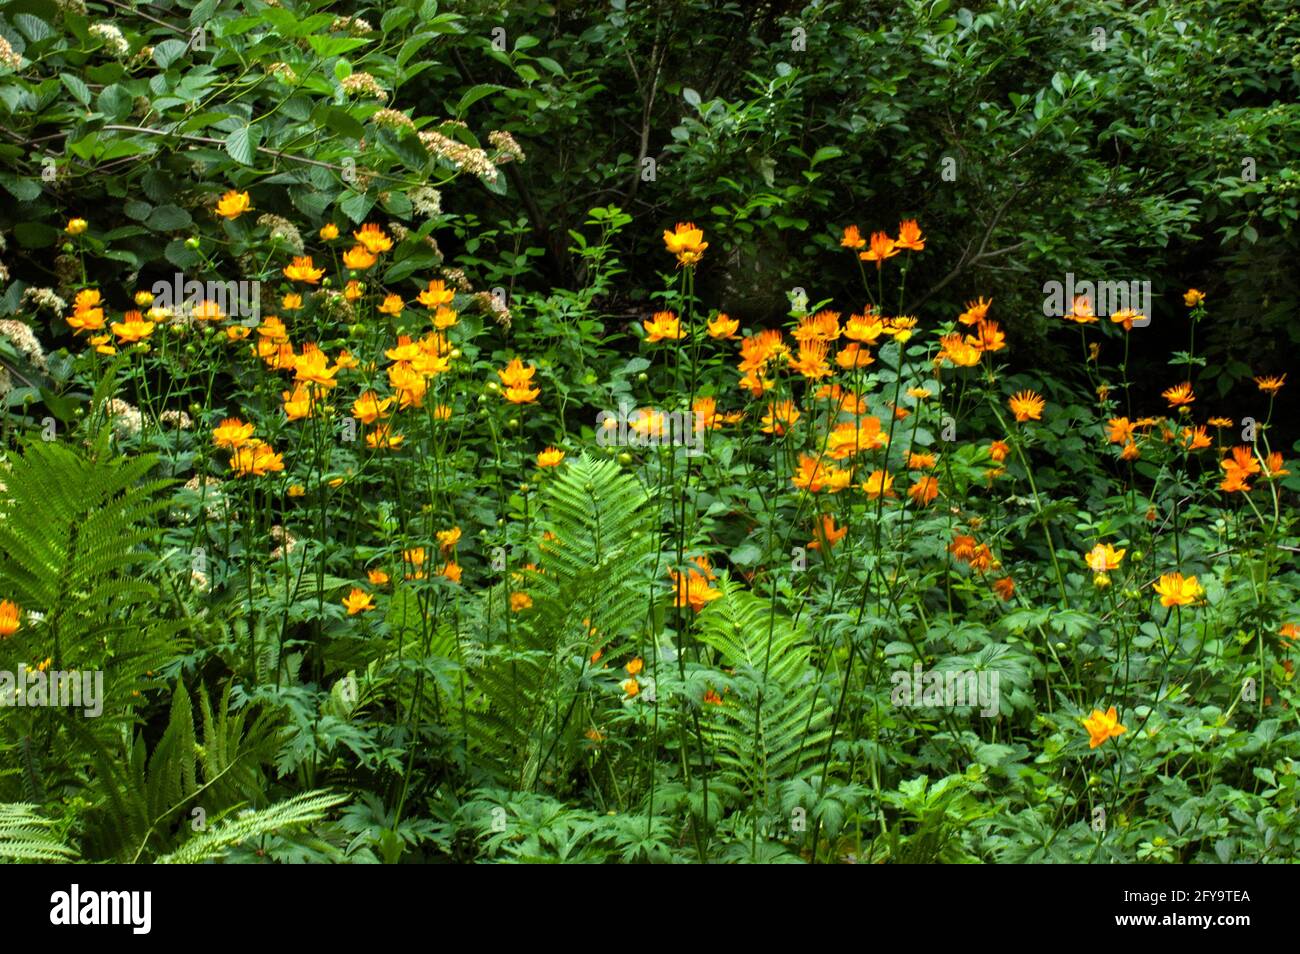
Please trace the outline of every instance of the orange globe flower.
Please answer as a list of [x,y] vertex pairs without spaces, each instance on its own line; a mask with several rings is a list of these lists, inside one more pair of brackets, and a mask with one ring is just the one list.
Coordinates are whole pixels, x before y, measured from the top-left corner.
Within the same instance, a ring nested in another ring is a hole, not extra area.
[[882,267],[884,261],[899,254],[900,250],[895,241],[888,236],[884,231],[871,233],[870,246],[866,251],[859,252],[859,258],[864,261],[875,261],[878,269]]
[[920,252],[925,249],[925,239],[915,219],[909,219],[901,222],[899,228],[899,236],[896,242],[897,248]]
[[1095,708],[1089,717],[1082,721],[1090,736],[1089,745],[1090,749],[1095,749],[1110,738],[1115,738],[1127,732],[1127,728],[1119,723],[1116,707],[1112,706],[1104,713]]
[[842,237],[840,243],[842,247],[857,251],[863,249],[867,244],[866,240],[862,238],[860,231],[857,225],[850,225],[843,228]]
[[20,607],[11,600],[0,600],[0,638],[8,638],[14,635],[20,627]]
[[709,243],[703,241],[703,230],[689,223],[678,223],[672,232],[664,231],[663,238],[667,251],[677,257],[680,266],[693,266],[700,261]]
[[1026,422],[1030,420],[1040,420],[1045,407],[1045,400],[1032,390],[1024,390],[1013,395],[1009,400],[1009,407],[1018,422]]
[[318,284],[326,271],[322,268],[314,268],[311,256],[293,257],[292,264],[283,268],[283,274],[292,281],[299,281],[311,284]]
[[1193,605],[1203,597],[1205,592],[1194,575],[1185,577],[1180,573],[1163,574],[1153,588],[1161,597],[1161,605],[1165,607]]
[[558,467],[564,458],[565,452],[553,447],[549,447],[537,454],[536,459],[537,466],[544,468]]
[[368,223],[359,230],[353,233],[354,238],[372,254],[377,254],[389,251],[393,246],[392,239],[376,224]]
[[686,334],[680,325],[680,319],[669,311],[655,313],[652,320],[643,320],[642,324],[646,330],[646,343],[656,343],[663,340],[676,340],[685,338]]
[[342,601],[348,611],[348,615],[356,615],[362,612],[376,609],[373,601],[373,597],[358,587],[353,587],[350,592]]
[[217,204],[215,210],[217,214],[229,220],[233,220],[252,208],[249,193],[230,190],[223,194]]
[[377,262],[377,256],[371,252],[363,245],[355,245],[343,254],[343,261],[346,267],[353,270],[362,271],[369,269]]
[[1162,392],[1162,397],[1164,397],[1171,407],[1181,407],[1189,405],[1196,400],[1190,382],[1185,382],[1169,388]]

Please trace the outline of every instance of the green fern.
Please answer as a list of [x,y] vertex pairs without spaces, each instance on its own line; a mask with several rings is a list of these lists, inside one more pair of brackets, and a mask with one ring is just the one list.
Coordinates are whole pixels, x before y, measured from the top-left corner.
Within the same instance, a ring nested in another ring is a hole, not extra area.
[[[515,618],[510,641],[486,648],[482,662],[472,670],[473,682],[485,699],[471,720],[471,743],[497,760],[521,790],[531,790],[544,768],[561,777],[568,768],[581,735],[586,659],[598,646],[632,638],[640,629],[648,608],[646,594],[653,539],[645,490],[613,462],[584,455],[568,462],[548,482],[539,513],[540,529],[554,535],[542,546],[541,573],[522,574],[509,588],[526,590],[534,600],[530,611]],[[493,597],[503,607],[508,597],[503,585]]]
[[727,680],[731,690],[722,706],[709,706],[705,735],[719,769],[720,787],[737,789],[761,804],[770,804],[778,798],[777,784],[806,775],[823,755],[830,736],[831,701],[819,692],[815,669],[809,660],[810,646],[799,629],[766,601],[731,581],[721,580],[718,585],[724,596],[710,603],[699,616],[697,638],[718,653],[718,664],[736,673]]
[[0,859],[16,861],[65,863],[77,859],[77,851],[66,844],[53,830],[56,826],[55,822],[40,815],[35,805],[23,803],[0,803]]
[[169,481],[147,479],[156,462],[154,457],[109,458],[102,441],[89,456],[58,443],[34,441],[10,459],[5,475],[7,494],[0,502],[0,590],[28,613],[25,628],[0,651],[0,664],[7,668],[51,658],[54,669],[100,668],[106,673],[104,715],[113,720],[132,710],[131,695],[141,675],[171,659],[177,645],[171,637],[183,624],[160,620],[158,588],[141,576],[140,568],[157,560],[148,548],[159,534],[153,516],[167,504],[161,493]]
[[247,810],[231,816],[218,819],[213,826],[186,841],[178,850],[154,859],[157,864],[193,864],[221,859],[231,848],[251,839],[275,833],[285,828],[306,826],[324,820],[331,809],[347,801],[347,796],[319,790],[301,793],[263,809]]

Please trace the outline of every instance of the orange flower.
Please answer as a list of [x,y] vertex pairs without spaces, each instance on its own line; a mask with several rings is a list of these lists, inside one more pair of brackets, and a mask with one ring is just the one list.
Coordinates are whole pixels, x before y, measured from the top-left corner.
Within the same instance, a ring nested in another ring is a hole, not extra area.
[[677,257],[680,266],[693,266],[700,261],[709,244],[703,241],[703,231],[690,222],[677,224],[673,232],[664,231],[663,238],[667,251]]
[[993,352],[1006,348],[1005,335],[995,321],[980,321],[977,326],[976,335],[966,335],[965,343],[982,352]]
[[1274,479],[1285,476],[1288,476],[1290,472],[1284,468],[1284,460],[1280,452],[1276,451],[1271,451],[1265,461],[1265,475],[1266,479]]
[[305,387],[299,385],[292,392],[287,390],[282,392],[283,404],[286,417],[290,422],[310,417],[312,410],[312,403],[310,391]]
[[251,209],[251,200],[248,192],[238,192],[231,190],[225,193],[219,200],[215,210],[217,214],[229,220],[233,220]]
[[1089,747],[1094,749],[1111,738],[1115,738],[1127,732],[1127,728],[1119,723],[1116,708],[1112,706],[1104,713],[1097,709],[1093,710],[1090,716],[1082,721],[1090,736]]
[[355,245],[343,254],[344,265],[350,269],[358,271],[363,271],[372,267],[377,261],[377,256],[371,252],[363,245]]
[[368,571],[368,581],[375,586],[382,586],[388,584],[390,580],[388,573],[381,569],[377,568],[373,568]]
[[252,440],[235,449],[230,461],[230,468],[238,476],[265,476],[270,473],[284,471],[282,455],[273,452],[270,446],[258,440]]
[[702,700],[705,704],[718,705],[723,705],[723,698],[714,690],[710,687],[705,693]]
[[369,425],[388,415],[389,407],[393,404],[395,399],[391,397],[382,399],[372,390],[367,390],[362,393],[353,404],[352,408],[354,416],[364,424]]
[[1131,309],[1124,309],[1111,313],[1110,320],[1112,323],[1121,324],[1125,331],[1131,331],[1137,318],[1141,317],[1139,313]]
[[826,514],[821,517],[820,524],[816,529],[814,539],[808,543],[808,549],[821,549],[823,541],[832,549],[847,533],[847,527],[836,528],[835,521],[833,515]]
[[739,327],[739,321],[731,318],[724,313],[720,313],[707,323],[707,331],[710,337],[717,339],[730,340],[736,338]]
[[377,254],[389,251],[394,246],[391,239],[377,224],[369,223],[362,226],[361,230],[353,233],[354,238],[371,253]]
[[364,611],[370,611],[376,608],[373,601],[373,597],[358,587],[353,587],[347,597],[343,598],[343,605],[348,609],[348,615],[356,615]]
[[336,383],[333,378],[338,372],[338,367],[330,368],[327,355],[316,344],[306,343],[294,366],[297,381],[314,384],[326,389],[333,388]]
[[777,403],[769,404],[763,417],[760,429],[764,433],[780,435],[784,435],[789,427],[793,426],[800,418],[801,414],[794,402],[786,399]]
[[656,343],[663,340],[678,340],[686,337],[686,332],[680,327],[680,319],[670,311],[655,312],[652,320],[643,320],[643,325],[647,334],[646,343]]
[[537,466],[545,468],[559,466],[566,453],[553,447],[549,447],[537,454],[536,459]]
[[920,252],[925,249],[925,239],[915,219],[909,219],[901,222],[899,228],[899,236],[896,244],[898,248]]
[[318,284],[324,274],[324,268],[313,268],[312,256],[301,256],[293,258],[291,265],[284,267],[283,274],[292,281],[300,281],[310,284]]
[[1110,443],[1123,444],[1130,442],[1133,438],[1135,426],[1127,417],[1118,417],[1107,420],[1107,438]]
[[1254,378],[1259,390],[1272,396],[1275,396],[1285,384],[1286,373],[1279,376],[1257,377]]
[[999,463],[1004,462],[1009,453],[1010,447],[1006,442],[999,440],[991,442],[989,449],[990,456],[993,461]]
[[958,321],[966,325],[976,325],[985,319],[992,300],[981,297],[975,301],[966,303],[966,310],[958,316]]
[[404,441],[404,435],[392,433],[392,423],[380,425],[366,435],[366,444],[373,449],[382,449],[395,450],[399,448]]
[[1097,543],[1084,557],[1089,569],[1096,573],[1106,573],[1118,569],[1126,553],[1126,548],[1116,548],[1109,544]]
[[436,532],[435,537],[439,545],[440,552],[447,553],[455,548],[462,536],[462,530],[457,526],[446,530]]
[[1205,595],[1195,576],[1185,577],[1179,572],[1162,575],[1152,588],[1161,596],[1161,605],[1165,607],[1191,605],[1200,600]]
[[959,333],[943,335],[940,339],[940,349],[934,360],[936,367],[946,361],[958,367],[973,367],[981,361],[982,351],[963,339]]
[[[463,570],[459,564],[453,561],[449,561],[438,570],[438,575],[450,580],[451,582],[459,584],[462,580]],[[515,594],[530,600],[528,605],[531,605],[531,601],[526,594]],[[512,597],[512,606],[513,604],[513,595]]]
[[881,470],[873,470],[861,487],[869,499],[875,499],[894,496],[892,492],[894,477]]
[[900,250],[894,241],[884,231],[871,233],[870,246],[866,251],[859,252],[859,258],[864,261],[875,261],[878,269],[882,267],[884,261],[898,254]]
[[640,692],[640,687],[638,682],[634,677],[630,677],[619,684],[628,699],[636,696]]
[[82,218],[73,218],[68,221],[64,231],[69,235],[74,237],[84,233],[88,227],[87,219]]
[[325,241],[330,241],[339,237],[340,231],[337,226],[332,223],[328,223],[319,230],[319,237]]
[[388,294],[384,299],[377,309],[380,313],[395,317],[399,317],[403,311],[404,303],[400,295],[394,294]]
[[921,506],[927,506],[938,496],[938,483],[935,477],[926,475],[920,478],[909,488],[908,495],[914,502]]
[[215,446],[233,449],[241,446],[251,440],[255,429],[252,423],[245,424],[239,418],[227,418],[217,427],[213,431],[213,442]]
[[515,358],[510,361],[505,369],[499,369],[497,372],[502,382],[506,386],[505,399],[511,403],[519,404],[530,403],[540,395],[540,389],[531,387],[532,379],[537,369],[532,365],[525,367],[519,358]]
[[283,310],[288,311],[300,310],[302,307],[302,295],[295,293],[287,293],[282,296],[281,306]]
[[1260,464],[1251,448],[1246,446],[1235,446],[1231,453],[1231,457],[1220,462],[1220,466],[1225,472],[1225,478],[1219,488],[1227,492],[1246,492],[1251,489],[1245,482],[1252,476],[1261,472]]
[[1014,580],[1009,576],[998,579],[992,583],[992,589],[1002,601],[1010,601],[1014,595],[1015,589]]
[[0,600],[0,639],[6,639],[14,635],[20,627],[20,607],[11,600]]
[[922,470],[933,469],[937,463],[937,456],[927,452],[923,453],[911,452],[908,459],[908,470]]
[[127,311],[123,317],[123,321],[111,323],[110,328],[121,343],[139,342],[148,338],[153,332],[155,328],[155,323],[144,319],[139,311]]
[[1076,296],[1073,301],[1071,310],[1064,317],[1068,320],[1081,324],[1095,323],[1099,320],[1094,312],[1090,298],[1086,296]]
[[790,368],[810,380],[818,380],[832,374],[826,360],[828,347],[826,341],[814,340],[800,342],[798,359],[790,361]]
[[722,593],[709,585],[712,575],[706,563],[702,572],[695,569],[688,569],[686,576],[670,569],[669,574],[675,589],[675,605],[681,607],[689,605],[696,613],[700,612],[706,604],[721,597]]
[[836,364],[847,370],[866,367],[875,361],[869,350],[855,342],[851,342],[839,351],[836,356]]
[[1202,303],[1205,299],[1205,294],[1196,289],[1192,288],[1185,292],[1183,300],[1186,307],[1192,308]]
[[851,315],[844,329],[844,335],[852,340],[866,344],[875,344],[885,331],[885,325],[883,320],[869,312],[867,314],[859,315]]
[[454,290],[447,289],[443,280],[431,280],[426,289],[418,294],[418,301],[427,308],[432,310],[442,306],[450,305],[454,299],[455,294]]
[[859,229],[857,225],[851,225],[844,227],[840,244],[840,246],[853,250],[859,250],[865,247],[867,243],[862,237]]
[[816,493],[825,490],[832,493],[845,489],[851,480],[851,472],[846,469],[838,469],[805,454],[801,454],[798,469],[791,479],[795,487]]
[[1182,428],[1181,435],[1184,444],[1191,452],[1211,446],[1212,442],[1209,437],[1204,426],[1198,426],[1194,428],[1188,427]]
[[625,669],[630,676],[635,676],[643,670],[644,663],[641,657],[636,657],[626,664]]
[[512,612],[518,612],[532,607],[533,601],[530,595],[525,592],[519,591],[510,593],[510,608]]
[[1031,420],[1041,420],[1042,413],[1045,408],[1045,400],[1032,390],[1024,390],[1012,396],[1009,400],[1009,406],[1017,422],[1025,422]]
[[1196,400],[1190,383],[1186,382],[1169,388],[1162,392],[1162,396],[1166,399],[1171,407],[1188,406]]

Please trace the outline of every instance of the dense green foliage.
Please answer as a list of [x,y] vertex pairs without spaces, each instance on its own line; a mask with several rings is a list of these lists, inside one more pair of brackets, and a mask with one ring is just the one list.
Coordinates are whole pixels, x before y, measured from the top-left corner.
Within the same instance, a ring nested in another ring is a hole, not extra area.
[[[1291,351],[1299,344],[1300,13],[1284,0],[1143,2],[534,2],[163,0],[138,7],[85,0],[0,0],[0,673],[100,672],[97,705],[0,704],[0,860],[138,862],[722,861],[1067,862],[1290,861],[1297,851],[1298,475]],[[1077,280],[1150,282],[1151,325],[1083,313],[1045,314],[1045,283]],[[232,291],[217,309],[164,298],[179,280],[259,289],[260,311]],[[962,702],[912,691],[914,671],[976,687]],[[682,440],[653,440],[659,421],[686,416]]]

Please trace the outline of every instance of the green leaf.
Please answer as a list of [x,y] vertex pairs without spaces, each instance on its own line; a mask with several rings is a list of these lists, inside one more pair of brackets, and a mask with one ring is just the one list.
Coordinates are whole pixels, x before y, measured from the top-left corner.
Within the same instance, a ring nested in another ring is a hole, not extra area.
[[506,88],[495,84],[479,84],[472,87],[463,94],[457,106],[453,111],[457,116],[463,116],[466,110],[476,102]]
[[257,148],[260,143],[262,135],[260,128],[254,125],[249,125],[240,128],[229,134],[226,140],[225,147],[228,154],[242,165],[253,166]]
[[78,77],[64,72],[59,78],[72,96],[84,106],[89,106],[91,95],[90,90],[86,83]]
[[176,231],[189,228],[193,224],[193,220],[188,212],[178,206],[168,205],[155,208],[146,221],[146,226],[155,231]]
[[188,51],[188,44],[178,39],[169,39],[163,41],[155,46],[153,52],[153,58],[160,68],[165,70]]

